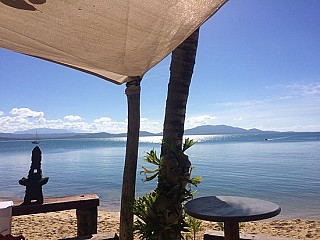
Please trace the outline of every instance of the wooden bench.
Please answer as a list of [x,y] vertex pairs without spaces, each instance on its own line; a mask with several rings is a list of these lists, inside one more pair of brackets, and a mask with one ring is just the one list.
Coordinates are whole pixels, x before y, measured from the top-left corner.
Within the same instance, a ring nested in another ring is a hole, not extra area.
[[99,197],[95,194],[84,194],[86,195],[71,196],[67,197],[51,198],[44,199],[44,204],[39,204],[23,205],[22,202],[14,202],[12,210],[12,216],[18,216],[23,215],[43,213],[60,211],[67,210],[76,209],[77,223],[77,235],[79,237],[98,233],[97,232],[97,224],[98,212],[97,208],[99,205]]

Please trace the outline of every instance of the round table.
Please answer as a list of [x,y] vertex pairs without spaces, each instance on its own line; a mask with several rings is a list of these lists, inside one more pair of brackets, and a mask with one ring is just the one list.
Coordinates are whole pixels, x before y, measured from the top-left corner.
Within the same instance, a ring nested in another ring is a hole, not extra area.
[[267,201],[258,199],[242,197],[232,196],[209,196],[205,197],[201,197],[190,201],[185,204],[185,212],[189,215],[198,219],[217,222],[224,222],[224,228],[225,240],[239,240],[239,222],[244,222],[260,220],[270,218],[275,216],[280,213],[281,209],[277,204]]

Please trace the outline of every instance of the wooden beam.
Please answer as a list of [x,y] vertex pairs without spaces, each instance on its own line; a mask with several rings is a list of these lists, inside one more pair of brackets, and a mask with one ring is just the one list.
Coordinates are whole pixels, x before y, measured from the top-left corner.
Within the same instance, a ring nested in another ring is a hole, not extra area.
[[133,227],[133,205],[135,197],[135,191],[136,175],[138,152],[139,139],[140,121],[140,85],[141,77],[134,77],[131,81],[127,83],[126,93],[127,97],[128,109],[128,126],[127,139],[126,150],[125,163],[123,177],[122,192],[121,203],[120,226],[120,239],[127,240],[132,240],[133,238],[132,225]]

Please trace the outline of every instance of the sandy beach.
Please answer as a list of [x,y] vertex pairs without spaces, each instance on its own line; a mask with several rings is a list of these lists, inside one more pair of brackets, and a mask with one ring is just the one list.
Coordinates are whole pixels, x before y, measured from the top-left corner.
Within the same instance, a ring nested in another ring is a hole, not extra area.
[[[26,239],[33,240],[63,239],[69,237],[75,237],[77,229],[76,224],[76,215],[75,211],[71,210],[67,211],[14,217],[12,219],[12,235],[18,235],[22,234]],[[294,220],[284,220],[264,221],[244,223],[241,224],[241,232],[248,234],[257,234],[267,236],[271,236],[286,237],[290,239],[297,239],[320,240],[320,220],[292,219]],[[119,233],[119,212],[115,212],[99,211],[98,220],[98,233]],[[203,221],[201,226],[201,230],[198,234],[198,239],[202,239],[203,233],[209,230],[220,230],[218,224]]]

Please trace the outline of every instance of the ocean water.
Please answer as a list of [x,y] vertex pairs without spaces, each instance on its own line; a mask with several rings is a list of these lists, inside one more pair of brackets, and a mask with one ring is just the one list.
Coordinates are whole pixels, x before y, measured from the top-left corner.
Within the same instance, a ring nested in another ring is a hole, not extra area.
[[[204,179],[198,187],[196,197],[212,195],[229,195],[259,198],[277,203],[283,209],[278,218],[299,218],[320,219],[320,133],[275,133],[269,134],[212,135],[188,136],[198,142],[186,152],[194,167],[193,176],[200,176]],[[121,187],[125,153],[125,138],[110,138],[102,139],[42,140],[39,146],[42,152],[42,165],[43,177],[49,177],[48,183],[43,186],[44,197],[54,197],[90,193],[95,193],[99,195],[101,208],[116,211],[120,210]],[[31,151],[36,146],[29,141],[1,141],[0,146],[0,199],[23,199],[25,190],[24,186],[19,185],[18,180],[23,177],[27,177],[31,162]],[[154,148],[160,154],[160,147],[161,137],[140,137],[136,192],[136,196],[142,196],[156,187],[156,180],[149,182],[143,182],[144,176],[140,174],[141,166],[151,167],[143,160],[146,153]]]

